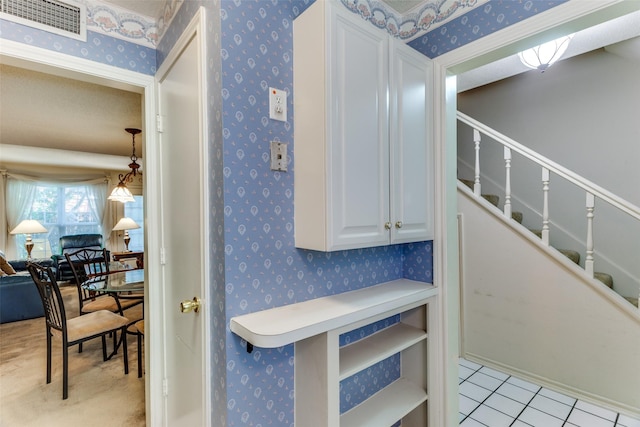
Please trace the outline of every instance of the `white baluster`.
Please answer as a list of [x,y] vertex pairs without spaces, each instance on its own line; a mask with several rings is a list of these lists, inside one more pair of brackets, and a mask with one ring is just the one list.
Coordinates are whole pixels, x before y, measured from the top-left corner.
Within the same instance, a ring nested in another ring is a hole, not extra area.
[[474,137],[475,149],[475,170],[474,189],[474,193],[477,197],[481,195],[480,172],[480,163],[479,156],[480,144],[481,140],[480,133],[476,128],[473,132]]
[[511,180],[510,176],[511,166],[511,149],[505,146],[504,149],[505,171],[506,175],[505,180],[505,192],[504,213],[507,218],[511,218],[512,214],[511,197]]
[[542,182],[543,200],[542,223],[542,229],[541,236],[542,240],[545,245],[549,245],[549,210],[548,195],[549,189],[550,173],[548,169],[543,167],[542,170]]
[[586,254],[585,265],[585,271],[590,277],[594,277],[594,257],[593,224],[595,201],[595,196],[590,193],[586,193],[587,226]]

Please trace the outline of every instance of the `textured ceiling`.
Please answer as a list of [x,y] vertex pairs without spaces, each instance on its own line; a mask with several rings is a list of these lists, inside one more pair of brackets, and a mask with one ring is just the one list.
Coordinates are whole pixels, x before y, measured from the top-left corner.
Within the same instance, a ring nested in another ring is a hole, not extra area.
[[[0,63],[0,91],[2,95],[0,121],[0,143],[7,144],[54,148],[63,148],[68,150],[130,156],[132,149],[131,136],[123,130],[127,127],[142,128],[141,95],[109,87],[79,81],[15,67]],[[136,152],[142,158],[142,144],[137,144]]]

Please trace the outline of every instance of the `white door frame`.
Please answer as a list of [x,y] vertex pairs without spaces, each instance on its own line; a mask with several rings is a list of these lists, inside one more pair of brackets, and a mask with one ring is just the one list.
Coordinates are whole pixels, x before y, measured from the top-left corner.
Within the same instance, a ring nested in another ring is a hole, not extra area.
[[107,86],[142,94],[144,141],[143,176],[145,227],[145,272],[146,290],[145,316],[153,326],[145,336],[146,361],[145,391],[146,421],[148,426],[161,424],[164,403],[162,381],[163,366],[161,357],[164,346],[163,323],[161,315],[157,310],[150,311],[149,307],[160,307],[162,302],[162,288],[147,285],[151,283],[158,283],[160,274],[160,245],[157,232],[153,232],[159,225],[159,211],[153,208],[159,206],[159,187],[157,181],[151,178],[158,175],[156,132],[156,90],[154,77],[36,47],[8,40],[1,40],[0,61],[5,64],[73,79]]
[[[196,43],[198,54],[198,82],[193,83],[198,85],[201,94],[199,140],[200,154],[197,165],[201,172],[200,177],[200,203],[202,207],[200,229],[200,234],[203,238],[202,246],[198,248],[202,266],[201,277],[201,290],[199,296],[201,300],[202,332],[201,338],[203,350],[201,372],[203,376],[202,427],[211,426],[211,369],[211,310],[214,305],[211,299],[209,274],[211,265],[209,254],[211,250],[209,238],[210,233],[208,204],[209,196],[209,174],[208,128],[206,70],[206,12],[204,7],[200,7],[173,47],[156,73],[155,95],[159,94],[159,83],[166,75],[187,46],[192,42]],[[164,301],[165,295],[169,295],[168,290],[158,302],[161,309],[155,310],[152,316],[157,316],[156,322],[162,325],[162,346],[163,370],[163,378],[153,378],[163,382],[168,369],[165,357],[167,342],[164,338],[165,323],[170,316],[163,309],[174,302],[175,310],[179,309],[179,302]],[[162,224],[159,217],[150,230],[158,239],[158,246],[164,248]],[[154,180],[156,185],[160,185],[161,149],[153,151],[153,163],[158,166]],[[151,208],[162,216],[162,189],[157,187],[158,197],[153,200],[158,204]],[[163,424],[150,424],[166,426],[168,421],[166,405],[163,409]],[[160,390],[167,386],[163,383],[159,382]],[[163,283],[164,279],[158,277],[157,283]],[[161,111],[157,103],[154,112]],[[164,253],[158,259],[163,260]],[[156,140],[161,141],[159,134]],[[157,96],[157,102],[161,99]],[[161,123],[163,118],[159,117]]]
[[435,192],[434,282],[440,285],[439,311],[442,332],[439,337],[439,346],[442,350],[439,363],[445,368],[437,374],[438,391],[441,391],[443,413],[437,415],[441,425],[456,425],[458,416],[458,369],[460,320],[459,315],[459,280],[457,216],[457,162],[456,75],[513,54],[561,35],[589,27],[640,9],[640,2],[617,0],[604,0],[594,1],[570,0],[565,3],[440,56],[434,59],[434,91],[435,173],[436,177]]

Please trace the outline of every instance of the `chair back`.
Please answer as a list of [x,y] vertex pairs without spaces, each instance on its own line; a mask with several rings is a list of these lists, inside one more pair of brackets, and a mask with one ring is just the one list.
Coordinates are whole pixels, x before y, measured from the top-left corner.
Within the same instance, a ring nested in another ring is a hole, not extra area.
[[109,258],[107,249],[96,249],[85,248],[72,252],[64,253],[68,263],[71,267],[72,272],[75,279],[75,283],[78,290],[79,300],[79,308],[81,315],[84,302],[95,299],[96,296],[102,294],[95,291],[86,290],[82,287],[82,283],[92,277],[107,274],[109,273]]
[[42,301],[47,325],[49,327],[62,332],[64,335],[66,332],[66,314],[62,296],[53,272],[50,267],[45,267],[29,261],[27,268],[37,288]]

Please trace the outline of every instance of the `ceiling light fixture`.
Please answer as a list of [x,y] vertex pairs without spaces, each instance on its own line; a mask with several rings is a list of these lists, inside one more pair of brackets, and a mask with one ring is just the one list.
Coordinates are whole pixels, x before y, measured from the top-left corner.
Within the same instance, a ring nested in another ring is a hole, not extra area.
[[133,178],[139,174],[143,174],[137,170],[141,167],[136,161],[138,159],[135,153],[135,135],[141,133],[141,129],[127,128],[124,130],[132,135],[132,145],[133,149],[131,157],[130,156],[132,162],[128,165],[131,171],[126,174],[119,174],[119,182],[107,200],[118,201],[123,203],[136,201],[135,200],[131,192],[125,184],[133,182]]
[[558,60],[565,52],[574,34],[571,34],[521,52],[518,55],[522,63],[526,66],[533,69],[537,69],[543,72]]

